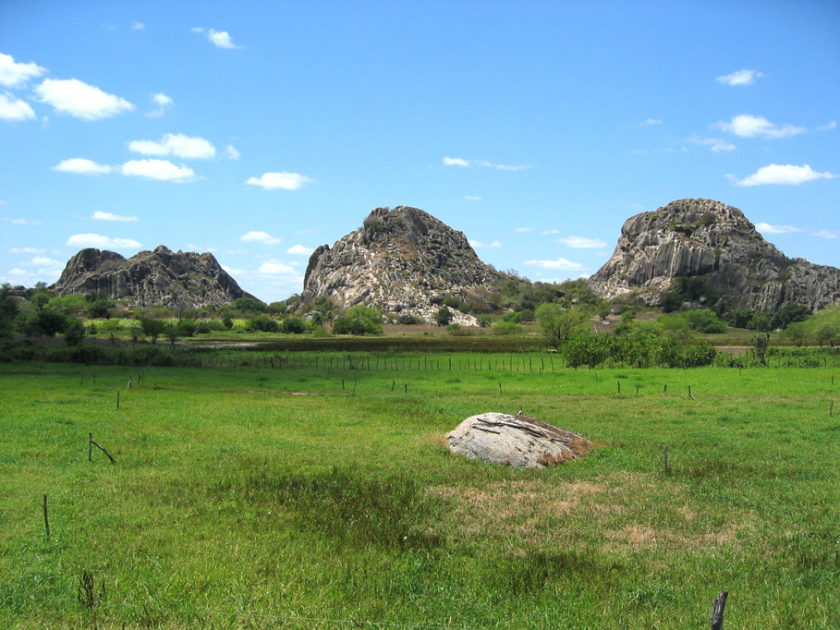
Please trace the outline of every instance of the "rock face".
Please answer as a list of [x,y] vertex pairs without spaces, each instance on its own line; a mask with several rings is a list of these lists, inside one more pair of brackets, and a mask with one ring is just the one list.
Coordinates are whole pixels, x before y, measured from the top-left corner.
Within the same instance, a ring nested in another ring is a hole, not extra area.
[[561,463],[585,454],[592,445],[589,441],[577,434],[553,426],[536,419],[521,415],[514,416],[509,414],[490,412],[467,418],[447,436],[451,452],[489,463],[509,465],[518,468],[543,468]]
[[746,308],[772,312],[787,304],[799,304],[817,310],[840,300],[840,269],[812,264],[800,258],[790,259],[765,240],[739,209],[708,199],[682,199],[650,212],[645,212],[632,217],[625,222],[614,253],[608,262],[588,280],[595,293],[609,299],[636,291],[647,304],[659,304],[659,292],[669,289],[672,278],[702,276],[709,285],[720,293],[727,308]]
[[445,293],[464,297],[466,292],[481,287],[488,287],[503,276],[480,260],[462,232],[456,231],[422,210],[404,206],[392,209],[380,208],[373,210],[364,222],[364,227],[345,236],[330,248],[327,244],[317,248],[310,258],[305,276],[302,300],[307,304],[322,295],[333,299],[344,309],[361,303],[381,311],[415,315],[430,321],[442,303]]
[[220,306],[230,304],[240,297],[254,297],[243,291],[232,277],[225,272],[211,253],[173,252],[162,245],[151,251],[142,251],[127,260],[117,253],[89,248],[81,251],[69,260],[61,276],[51,289],[61,295],[104,291],[110,299],[119,300],[130,306],[162,305],[172,308],[194,308],[207,305]]

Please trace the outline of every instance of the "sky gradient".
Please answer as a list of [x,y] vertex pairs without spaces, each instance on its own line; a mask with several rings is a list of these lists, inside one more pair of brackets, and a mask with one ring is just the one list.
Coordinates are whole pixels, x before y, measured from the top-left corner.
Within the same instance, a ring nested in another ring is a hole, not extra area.
[[269,303],[301,291],[308,254],[358,228],[374,207],[406,205],[421,208],[467,235],[482,260],[537,281],[590,276],[610,257],[625,219],[685,197],[707,197],[740,208],[766,238],[788,255],[840,268],[840,2],[454,2],[122,2],[6,0],[0,8],[0,280],[26,286],[55,281],[69,258],[85,246],[116,251],[125,256],[163,244],[173,250],[212,252],[243,288]]

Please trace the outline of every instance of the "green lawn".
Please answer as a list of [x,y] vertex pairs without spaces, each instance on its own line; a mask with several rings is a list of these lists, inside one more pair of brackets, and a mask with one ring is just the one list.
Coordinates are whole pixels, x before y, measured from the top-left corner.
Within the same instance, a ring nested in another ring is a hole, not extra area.
[[[292,366],[204,369],[146,368],[89,367],[31,364],[0,366],[0,628],[327,628],[382,624],[463,628],[707,628],[714,596],[728,589],[727,629],[839,628],[840,619],[840,367],[666,370],[564,370],[546,354],[512,355],[481,355],[446,355],[412,356],[411,371],[399,362],[357,371],[346,369],[346,355],[335,355],[331,369],[323,356],[299,355]],[[516,412],[521,406],[527,414],[582,434],[599,445],[584,460],[536,472],[493,467],[449,455],[443,436],[467,416],[486,411]],[[118,461],[115,466],[95,447],[88,462],[89,434]],[[48,495],[50,536],[45,536],[43,496]],[[79,602],[85,572],[94,582]],[[668,445],[670,471],[663,471],[663,446]]]

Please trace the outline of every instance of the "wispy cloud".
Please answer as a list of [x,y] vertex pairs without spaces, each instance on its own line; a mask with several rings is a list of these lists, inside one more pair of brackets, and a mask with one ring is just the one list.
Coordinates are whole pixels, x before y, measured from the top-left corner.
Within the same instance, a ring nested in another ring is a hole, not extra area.
[[818,179],[831,179],[838,176],[828,172],[821,173],[814,171],[808,164],[801,166],[772,164],[761,168],[751,175],[741,180],[733,175],[727,175],[728,179],[738,186],[750,186],[776,184],[783,185],[796,185]]
[[489,244],[485,244],[478,241],[473,240],[469,240],[469,244],[475,249],[484,248],[498,248],[502,246],[500,242],[496,240]]
[[803,127],[798,127],[788,124],[779,126],[763,117],[743,114],[733,117],[730,123],[720,122],[711,125],[711,128],[717,128],[741,137],[759,137],[775,139],[788,137],[803,133],[808,130]]
[[482,197],[478,196],[470,195],[466,195],[465,194],[464,199],[471,201],[478,201],[482,200]]
[[837,127],[837,123],[834,121],[832,121],[827,124],[819,127],[815,130],[818,131],[827,131],[835,129]]
[[559,234],[560,232],[559,230],[555,229],[551,229],[549,230],[545,230],[541,233],[544,235],[550,235]]
[[151,98],[152,102],[157,106],[157,109],[150,112],[146,113],[146,117],[159,118],[163,116],[167,108],[173,107],[174,103],[172,99],[163,93],[154,93]]
[[135,216],[127,216],[114,214],[106,212],[99,211],[95,211],[91,218],[95,220],[113,221],[122,222],[133,222],[139,219]]
[[555,242],[574,248],[598,248],[605,247],[606,243],[598,239],[593,239],[577,236],[571,236],[559,239]]
[[214,157],[216,153],[215,147],[208,141],[200,137],[189,137],[182,134],[165,134],[159,143],[147,140],[131,141],[128,146],[129,150],[146,155],[172,155],[187,159],[209,159]]
[[113,238],[91,233],[72,235],[67,242],[67,246],[82,247],[125,249],[133,249],[138,248],[142,245],[133,239],[119,238]]
[[646,127],[662,124],[662,122],[663,121],[655,119],[649,118],[639,123],[639,126]]
[[258,231],[251,231],[240,237],[240,240],[244,242],[255,242],[270,245],[278,244],[283,241],[281,238],[272,236],[266,232]]
[[132,29],[135,30],[142,30],[145,28],[145,24],[135,21],[133,22],[132,23]]
[[743,69],[724,76],[717,77],[715,80],[722,84],[732,86],[742,86],[754,84],[757,77],[764,76],[761,72],[754,70]]
[[44,252],[46,250],[42,249],[29,247],[23,248],[12,248],[8,251],[15,254],[25,253],[32,254],[39,254]]
[[840,231],[836,231],[820,230],[812,235],[819,237],[828,239],[832,239],[836,238],[840,235]]
[[713,138],[706,138],[695,136],[689,139],[690,142],[696,145],[705,146],[709,146],[713,152],[728,151],[735,150],[737,146],[723,139]]
[[109,117],[125,112],[134,110],[135,106],[122,98],[105,92],[96,87],[84,83],[76,79],[63,80],[55,79],[46,79],[34,89],[39,101],[53,106],[57,112],[68,114],[75,117],[91,121]]
[[519,227],[521,228],[516,228],[515,232],[521,233],[525,233],[534,231],[533,228],[527,227]]
[[772,225],[764,222],[760,222],[755,225],[757,231],[763,234],[782,234],[800,232],[805,230],[788,225]]
[[282,189],[285,190],[296,190],[309,183],[315,183],[315,180],[301,174],[289,172],[280,172],[278,173],[265,173],[260,178],[252,177],[245,182],[248,185],[254,185],[262,187],[266,190]]
[[241,156],[240,152],[235,149],[232,145],[227,145],[225,150],[227,155],[228,159],[234,160],[238,160]]
[[297,244],[288,249],[286,253],[294,255],[308,256],[311,255],[314,249],[310,248]]
[[0,53],[0,85],[10,88],[20,88],[25,86],[31,78],[37,77],[47,72],[47,69],[39,66],[35,62],[23,63],[16,63],[12,56]]
[[547,269],[570,271],[580,271],[586,269],[582,264],[573,262],[563,258],[559,258],[556,260],[533,260],[525,261],[523,264],[530,266],[535,266],[540,268]]
[[508,171],[517,171],[533,167],[530,165],[514,165],[498,164],[482,160],[478,160],[472,159],[468,160],[460,158],[443,157],[443,166],[452,166],[469,167],[473,165],[481,167],[488,167]]
[[19,121],[35,119],[36,117],[34,112],[29,104],[6,91],[4,94],[0,94],[0,120],[11,121]]

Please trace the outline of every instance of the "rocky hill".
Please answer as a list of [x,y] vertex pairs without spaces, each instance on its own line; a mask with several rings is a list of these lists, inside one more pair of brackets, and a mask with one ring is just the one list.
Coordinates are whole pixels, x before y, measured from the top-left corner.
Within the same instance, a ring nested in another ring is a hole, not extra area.
[[69,260],[61,276],[51,289],[61,295],[104,291],[110,299],[119,300],[130,306],[160,305],[169,307],[195,308],[207,305],[220,306],[230,304],[239,298],[253,296],[243,291],[229,274],[225,272],[211,253],[173,252],[162,245],[151,251],[142,251],[128,259],[115,252],[90,248],[81,251]]
[[672,202],[652,212],[645,212],[632,217],[625,222],[614,253],[609,260],[588,282],[595,292],[608,299],[635,292],[648,304],[658,304],[660,292],[667,290],[675,278],[700,277],[721,295],[720,307],[753,309],[773,312],[786,304],[801,304],[817,310],[840,300],[840,269],[812,264],[802,258],[790,259],[763,238],[739,209],[708,199],[685,199]]
[[382,311],[415,315],[430,321],[446,295],[465,297],[467,292],[483,286],[487,287],[504,276],[480,260],[462,232],[456,231],[424,211],[400,205],[394,209],[378,208],[370,213],[361,229],[345,236],[331,247],[324,245],[316,249],[309,261],[305,276],[302,299],[306,304],[321,296],[329,297],[345,308],[359,304],[372,306]]

